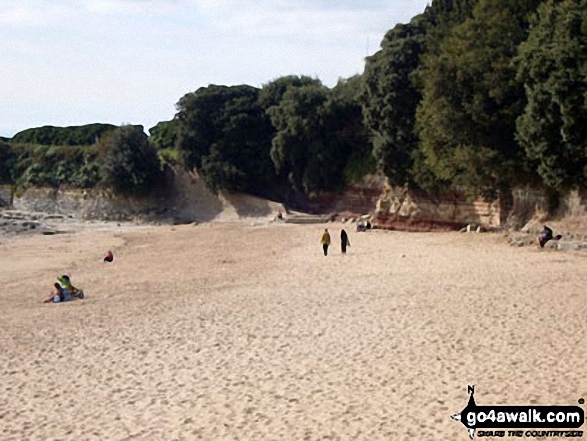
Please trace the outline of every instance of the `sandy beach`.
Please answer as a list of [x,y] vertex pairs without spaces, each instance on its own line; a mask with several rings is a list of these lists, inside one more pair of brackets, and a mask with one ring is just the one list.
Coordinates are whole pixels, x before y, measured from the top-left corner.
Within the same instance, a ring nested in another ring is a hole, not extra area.
[[[587,257],[579,253],[509,247],[498,234],[406,233],[376,231],[359,234],[350,229],[350,254],[341,255],[338,238],[341,225],[328,224],[335,243],[326,259],[320,247],[321,225],[204,224],[145,228],[135,231],[86,231],[75,234],[15,237],[0,242],[0,440],[467,440],[463,425],[449,419],[467,404],[467,384],[475,385],[477,404],[507,404],[576,405],[579,398],[587,398],[587,343]],[[86,299],[55,305],[42,304],[58,275],[65,273],[86,292]],[[114,250],[115,262],[106,265],[101,260],[107,250]]]

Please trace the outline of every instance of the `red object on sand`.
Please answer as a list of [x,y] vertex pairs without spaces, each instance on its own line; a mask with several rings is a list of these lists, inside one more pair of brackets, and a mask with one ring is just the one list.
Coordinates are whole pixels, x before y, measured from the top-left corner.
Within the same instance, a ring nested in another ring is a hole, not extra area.
[[104,259],[104,262],[112,262],[114,257],[112,253],[112,252],[109,251]]

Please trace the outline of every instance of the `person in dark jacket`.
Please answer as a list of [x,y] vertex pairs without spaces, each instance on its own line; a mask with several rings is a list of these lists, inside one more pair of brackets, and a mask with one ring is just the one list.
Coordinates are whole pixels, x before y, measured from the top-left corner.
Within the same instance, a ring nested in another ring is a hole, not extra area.
[[343,255],[344,253],[345,255],[347,246],[351,247],[350,246],[350,242],[347,234],[345,230],[343,229],[341,232],[341,248]]
[[560,240],[562,237],[562,235],[558,235],[554,236],[553,234],[553,230],[547,226],[544,226],[544,228],[540,234],[539,239],[539,244],[542,249],[545,246],[548,241],[553,240]]

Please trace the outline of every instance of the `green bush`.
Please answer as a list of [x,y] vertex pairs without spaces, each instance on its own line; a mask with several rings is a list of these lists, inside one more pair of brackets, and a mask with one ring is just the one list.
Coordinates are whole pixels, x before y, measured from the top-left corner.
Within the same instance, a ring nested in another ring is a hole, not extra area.
[[162,176],[160,163],[157,151],[150,143],[148,138],[142,129],[132,126],[125,126],[112,132],[105,141],[105,155],[102,170],[105,184],[117,193],[130,194],[146,193],[153,188]]
[[116,129],[116,125],[95,123],[81,126],[61,127],[46,126],[27,129],[16,134],[11,141],[15,143],[24,143],[44,145],[52,145],[87,146],[96,144],[101,136]]
[[181,98],[178,104],[179,111],[176,117],[178,124],[178,146],[182,153],[182,160],[187,168],[197,168],[208,187],[214,190],[222,189],[260,194],[275,184],[275,172],[270,156],[271,137],[273,132],[269,118],[258,102],[259,90],[250,86],[234,86],[230,87],[211,85],[206,88],[202,88]]
[[155,126],[149,129],[150,137],[150,141],[153,146],[158,149],[174,149],[177,145],[179,125],[178,120],[174,119],[173,120],[160,122]]
[[158,151],[159,158],[162,164],[168,164],[172,166],[177,166],[182,165],[181,156],[181,152],[177,149],[165,148],[167,149],[162,149]]
[[10,145],[4,142],[0,141],[0,183],[12,183],[11,170],[13,166],[14,158],[14,154]]
[[92,188],[102,184],[107,186],[120,193],[137,193],[149,191],[161,176],[160,163],[156,150],[150,145],[148,139],[140,127],[126,126],[111,133],[106,139],[104,144],[97,144],[90,146],[53,146],[21,143],[9,144],[0,142],[0,181],[14,184],[21,189],[29,186],[50,187],[56,188],[62,186],[78,188]]
[[369,152],[366,154],[354,154],[351,156],[346,164],[344,171],[344,179],[347,184],[359,182],[367,175],[377,173],[377,162],[374,156]]
[[13,157],[10,169],[10,181],[20,187],[35,186],[47,186],[51,187],[68,186],[80,188],[91,188],[99,184],[101,180],[99,165],[101,153],[97,146],[86,147],[74,146],[47,146],[24,144],[16,144],[11,146],[12,156]]

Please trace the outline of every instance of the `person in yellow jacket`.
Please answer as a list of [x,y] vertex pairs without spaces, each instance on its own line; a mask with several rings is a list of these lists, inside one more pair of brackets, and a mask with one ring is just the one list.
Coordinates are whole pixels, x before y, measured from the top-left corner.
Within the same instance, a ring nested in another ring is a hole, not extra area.
[[325,229],[324,233],[322,237],[321,242],[323,248],[324,256],[327,256],[328,250],[328,248],[331,242],[331,239],[329,234],[328,229]]

